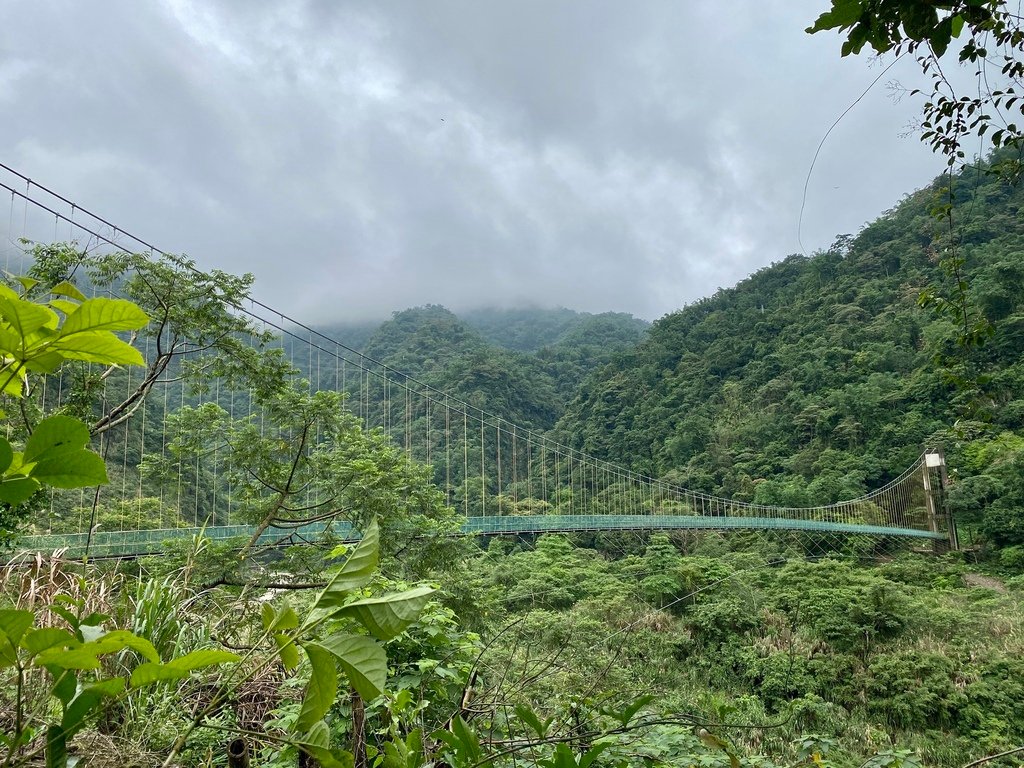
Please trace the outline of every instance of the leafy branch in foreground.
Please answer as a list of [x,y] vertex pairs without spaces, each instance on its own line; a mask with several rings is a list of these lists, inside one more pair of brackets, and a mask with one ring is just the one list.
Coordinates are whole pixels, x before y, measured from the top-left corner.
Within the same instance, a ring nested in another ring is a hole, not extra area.
[[[1017,157],[1007,157],[1004,169],[1011,177],[1019,177],[1021,170],[1020,151],[1024,150],[1024,33],[1020,18],[1004,0],[955,0],[937,3],[926,0],[832,0],[831,8],[820,16],[808,30],[809,34],[834,29],[846,37],[841,49],[842,56],[859,54],[867,44],[877,53],[913,54],[923,72],[932,82],[924,106],[921,139],[946,157],[950,168],[965,161],[964,143],[969,136],[987,137],[993,148],[1011,147],[1019,151]],[[961,95],[943,69],[943,59],[954,39],[966,38],[958,51],[958,63],[975,68],[976,95]]]
[[[91,432],[83,422],[67,416],[51,416],[35,424],[24,404],[32,391],[34,375],[52,374],[69,361],[79,361],[107,366],[144,365],[142,355],[130,344],[117,336],[117,332],[136,332],[148,323],[149,318],[138,306],[128,301],[101,297],[88,299],[70,283],[62,282],[50,288],[44,301],[33,301],[6,285],[0,284],[0,392],[18,404],[21,415],[20,425],[9,424],[8,437],[0,437],[0,501],[12,508],[23,504],[43,486],[55,488],[79,488],[107,483],[105,466],[100,456],[87,449]],[[8,438],[14,431],[27,436],[22,450],[16,450]],[[27,293],[38,283],[28,276],[17,279]]]
[[[98,612],[84,613],[84,601],[67,599],[48,607],[67,627],[39,624],[43,610],[0,609],[0,670],[13,692],[13,721],[6,735],[0,737],[4,767],[29,765],[42,754],[48,766],[67,766],[69,740],[103,713],[110,713],[145,688],[167,683],[179,684],[207,668],[218,672],[214,693],[196,709],[167,752],[164,765],[172,765],[198,729],[224,727],[216,718],[231,689],[279,664],[291,675],[300,667],[300,650],[311,670],[298,715],[277,744],[311,754],[324,768],[339,768],[353,765],[352,752],[339,748],[326,718],[338,698],[342,679],[363,700],[370,702],[385,695],[389,663],[382,643],[395,638],[416,620],[435,590],[427,585],[387,594],[366,594],[364,589],[376,574],[380,551],[378,528],[373,522],[354,549],[340,548],[331,554],[345,559],[332,569],[328,582],[301,616],[288,602],[262,605],[262,630],[247,651],[240,653],[215,647],[202,647],[162,660],[151,640],[124,629],[103,629],[113,618]],[[124,674],[108,673],[115,656]],[[44,695],[33,695],[42,679]],[[176,695],[178,706],[185,708],[187,700]]]

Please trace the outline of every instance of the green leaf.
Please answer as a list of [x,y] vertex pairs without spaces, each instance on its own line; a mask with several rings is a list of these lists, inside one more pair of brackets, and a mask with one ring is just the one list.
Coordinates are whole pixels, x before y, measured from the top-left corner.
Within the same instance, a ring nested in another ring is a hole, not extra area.
[[417,619],[435,589],[421,586],[410,590],[356,601],[346,605],[339,611],[338,615],[350,616],[356,619],[378,639],[386,641],[396,636]]
[[342,606],[348,592],[364,585],[370,580],[379,560],[379,530],[375,520],[368,527],[361,540],[315,601],[312,610]]
[[611,741],[606,741],[596,743],[580,757],[578,764],[579,768],[589,768],[599,755],[613,745]]
[[[47,607],[49,611],[63,618],[73,628],[77,630],[78,626],[78,619],[77,614],[60,605],[53,604]],[[64,602],[60,599],[68,596],[58,595],[54,598],[56,602]]]
[[270,603],[264,603],[261,608],[261,617],[264,629],[268,631],[295,629],[299,626],[299,618],[293,609],[287,601],[282,604],[281,609],[275,609]]
[[273,639],[278,649],[279,656],[285,669],[289,671],[293,670],[298,666],[299,660],[298,649],[293,639],[289,635],[279,633],[273,635]]
[[832,8],[819,16],[814,25],[806,30],[810,33],[837,28],[843,28],[851,26],[859,20],[863,11],[860,0],[833,0]]
[[70,633],[63,629],[51,627],[30,630],[23,638],[21,642],[21,647],[28,651],[32,657],[44,651],[59,646],[65,648],[76,647],[81,643]]
[[17,660],[17,649],[23,637],[34,622],[35,616],[33,612],[26,610],[5,609],[0,611],[0,666],[13,666]]
[[69,649],[57,648],[50,648],[36,656],[35,665],[65,670],[76,669],[96,669],[100,667],[97,651],[93,643],[86,643]]
[[55,682],[50,692],[66,707],[74,697],[78,689],[77,678],[73,671],[64,669],[53,665],[48,665],[45,667]]
[[82,450],[76,453],[40,460],[32,467],[31,474],[34,479],[56,488],[78,488],[105,484],[109,482],[105,464],[100,456],[90,451]]
[[84,332],[105,331],[123,331],[140,329],[149,323],[149,318],[144,311],[131,301],[99,297],[84,300],[77,310],[67,316],[60,333],[61,339]]
[[264,629],[269,631],[273,625],[276,614],[274,607],[268,603],[263,603],[260,610],[261,614],[261,619]]
[[930,42],[937,57],[941,57],[947,49],[952,36],[952,25],[953,21],[952,17],[948,17],[940,22],[930,31]]
[[[2,376],[3,384],[2,392],[16,398],[20,398],[24,396],[25,388],[27,377],[24,366],[20,361],[16,363],[5,365],[0,369],[0,376]],[[5,351],[8,349],[0,343],[0,351]]]
[[54,724],[48,727],[46,733],[45,760],[45,768],[67,768],[67,739],[59,725]]
[[33,353],[30,359],[26,360],[24,363],[25,370],[32,373],[38,373],[51,374],[56,372],[65,361],[64,355],[54,352],[44,352],[42,353]]
[[58,321],[57,315],[47,307],[23,299],[0,296],[0,318],[7,322],[18,336],[22,339],[43,327],[55,328]]
[[542,722],[537,714],[532,709],[520,704],[515,706],[515,712],[518,719],[530,727],[541,739],[547,736],[551,721]]
[[132,689],[157,682],[179,680],[187,678],[193,671],[220,664],[238,662],[241,657],[234,653],[218,649],[201,649],[172,660],[164,664],[154,663],[140,664],[133,672],[129,682]]
[[35,615],[31,610],[5,609],[0,611],[0,632],[9,639],[12,644],[17,645],[34,622]]
[[353,768],[354,760],[352,753],[343,750],[332,749],[330,745],[331,741],[330,729],[325,722],[321,720],[312,727],[305,737],[293,741],[300,749],[316,759],[323,768]]
[[84,685],[67,707],[62,718],[61,725],[65,738],[69,740],[85,723],[85,719],[89,714],[103,698],[117,696],[125,690],[125,681],[123,677],[116,677]]
[[437,731],[434,735],[450,745],[465,762],[472,763],[478,763],[482,755],[480,751],[480,742],[476,735],[463,719],[461,715],[456,715],[452,722],[452,731]]
[[49,306],[67,315],[77,311],[80,305],[78,303],[64,299],[53,299],[48,302]]
[[39,654],[35,663],[38,667],[54,665],[65,669],[93,669],[99,666],[98,657],[128,649],[134,650],[148,660],[155,660],[159,658],[155,648],[149,641],[126,630],[115,630],[107,633],[98,639],[67,650],[55,648],[51,648]]
[[295,727],[299,731],[307,731],[325,716],[337,697],[338,675],[334,657],[330,651],[316,643],[302,644],[312,667],[310,680],[307,686],[302,705]]
[[145,366],[145,361],[138,350],[110,333],[102,331],[80,332],[68,338],[59,338],[48,345],[47,350],[59,352],[66,358],[105,365],[130,365]]
[[632,721],[634,717],[642,708],[655,699],[653,695],[648,694],[638,698],[619,711],[611,709],[601,709],[602,713],[607,715],[617,720],[621,725],[626,726]]
[[0,436],[0,474],[6,471],[11,465],[14,455],[13,449],[8,441],[4,438]]
[[962,15],[959,14],[951,18],[951,33],[953,38],[959,38],[964,26],[965,20]]
[[421,730],[417,728],[411,731],[405,739],[397,738],[385,742],[383,746],[384,758],[382,764],[384,768],[420,768],[423,763],[423,744]]
[[352,686],[366,701],[370,701],[382,694],[386,683],[387,671],[387,661],[385,652],[382,647],[370,638],[362,636],[339,634],[324,639],[320,644],[334,655]]
[[551,759],[543,762],[550,768],[577,768],[577,763],[573,752],[566,743],[560,741],[556,746]]
[[39,488],[40,484],[31,478],[25,477],[4,477],[0,482],[0,500],[14,506],[22,503],[30,498]]
[[0,349],[7,355],[21,359],[22,338],[12,329],[6,326],[0,325]]
[[58,415],[46,418],[37,425],[26,443],[23,458],[24,463],[31,463],[43,457],[57,456],[80,450],[88,444],[90,436],[88,427],[81,421],[71,417]]
[[80,302],[86,301],[87,297],[74,285],[67,281],[63,281],[52,287],[50,291],[52,295],[69,297]]

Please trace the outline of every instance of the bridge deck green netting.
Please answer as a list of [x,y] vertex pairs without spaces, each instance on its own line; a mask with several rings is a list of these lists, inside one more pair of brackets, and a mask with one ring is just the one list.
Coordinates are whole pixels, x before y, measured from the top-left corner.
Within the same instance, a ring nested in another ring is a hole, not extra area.
[[[474,517],[465,519],[459,535],[505,535],[592,531],[685,530],[754,530],[797,531],[940,540],[945,538],[945,534],[928,531],[880,526],[778,518],[623,515],[545,516]],[[164,550],[166,542],[183,541],[202,535],[214,540],[248,540],[256,530],[253,526],[235,525],[203,528],[191,527],[133,531],[95,532],[90,539],[88,534],[34,535],[25,538],[19,546],[30,551],[48,552],[64,549],[69,557],[112,557],[157,554]],[[292,542],[315,541],[329,535],[340,540],[352,540],[359,537],[348,523],[337,521],[330,524],[315,523],[288,530],[272,529],[266,531],[257,539],[260,545],[273,545],[283,540]]]
[[[410,461],[426,464],[447,505],[464,517],[463,535],[526,534],[549,531],[712,530],[796,531],[839,535],[856,534],[907,539],[956,539],[942,510],[942,457],[933,452],[913,460],[916,448],[903,453],[908,470],[887,475],[881,487],[855,499],[805,508],[769,506],[697,492],[584,452],[573,436],[557,440],[534,425],[520,424],[384,364],[252,298],[234,298],[227,308],[194,265],[160,250],[19,175],[0,184],[11,193],[11,221],[22,221],[19,238],[35,243],[86,243],[85,290],[110,296],[170,280],[175,299],[229,329],[212,336],[207,320],[179,333],[177,326],[154,323],[131,339],[148,367],[92,371],[88,407],[92,408],[93,446],[104,456],[111,482],[98,491],[55,491],[35,513],[21,547],[39,551],[67,548],[69,553],[111,556],[159,552],[164,541],[192,537],[201,529],[213,539],[251,537],[262,512],[239,486],[244,473],[231,459],[224,434],[247,425],[289,446],[298,439],[281,424],[253,379],[240,384],[244,363],[232,377],[210,375],[195,387],[195,371],[235,370],[210,350],[222,338],[246,346],[246,361],[252,348],[289,363],[296,392],[342,392],[347,417],[372,438],[401,449]],[[291,532],[297,538],[314,539],[328,529],[341,539],[351,534],[343,510],[362,508],[354,504],[320,515],[327,494],[311,489],[306,497],[292,499],[294,510],[318,510],[267,530],[258,543],[273,544]],[[75,378],[61,371],[42,377],[34,395],[39,408],[50,411],[83,407]],[[198,435],[175,446],[174,423]],[[304,434],[303,448],[329,446],[329,439]],[[6,254],[4,267],[11,273],[26,268]],[[336,516],[331,526],[303,524]]]

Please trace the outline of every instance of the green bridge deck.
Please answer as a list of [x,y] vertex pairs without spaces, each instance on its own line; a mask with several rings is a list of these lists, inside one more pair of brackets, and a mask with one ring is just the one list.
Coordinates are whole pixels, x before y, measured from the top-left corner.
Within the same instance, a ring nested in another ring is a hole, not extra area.
[[[946,534],[916,529],[815,520],[763,517],[636,515],[545,515],[541,516],[494,516],[466,518],[458,535],[499,535],[594,531],[639,530],[777,530],[849,534],[888,537],[946,539]],[[29,535],[20,540],[19,549],[23,551],[47,552],[65,548],[69,557],[83,556],[87,549],[91,557],[111,557],[156,554],[164,550],[163,542],[189,539],[201,533],[212,540],[252,537],[254,526],[234,525],[201,528],[191,527],[129,531],[95,531],[90,538],[86,533]],[[260,536],[259,544],[274,544],[290,534],[301,540],[314,540],[328,529],[328,524],[318,523],[291,529],[269,529]],[[343,540],[358,538],[349,522],[337,521],[329,525],[331,535]]]

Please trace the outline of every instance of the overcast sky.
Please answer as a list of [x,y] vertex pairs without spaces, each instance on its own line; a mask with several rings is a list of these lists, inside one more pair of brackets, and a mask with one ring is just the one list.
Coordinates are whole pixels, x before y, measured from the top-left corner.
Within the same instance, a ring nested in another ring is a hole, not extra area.
[[[456,310],[483,305],[559,305],[586,311],[625,311],[653,320],[801,249],[797,237],[802,191],[816,147],[832,123],[882,71],[863,56],[840,60],[838,36],[803,32],[828,2],[749,0],[743,2],[502,0],[312,1],[0,0],[0,160],[169,251],[188,253],[203,266],[256,273],[256,296],[305,321],[378,316],[413,305],[438,302]],[[895,104],[884,83],[922,84],[912,62],[899,62],[832,132],[811,175],[801,238],[808,253],[863,225],[941,171],[943,162],[905,132],[921,105],[911,98]],[[5,245],[25,233],[21,211],[1,203],[0,230]]]

